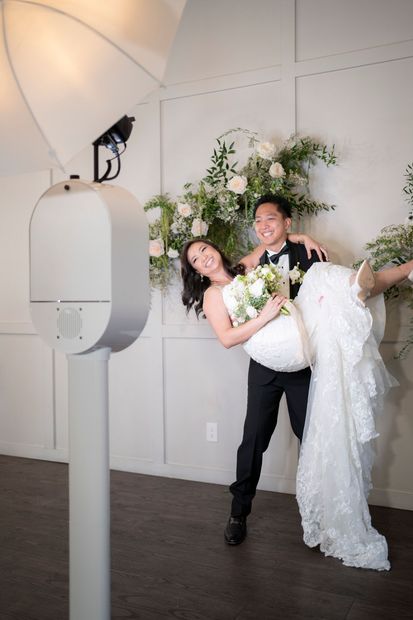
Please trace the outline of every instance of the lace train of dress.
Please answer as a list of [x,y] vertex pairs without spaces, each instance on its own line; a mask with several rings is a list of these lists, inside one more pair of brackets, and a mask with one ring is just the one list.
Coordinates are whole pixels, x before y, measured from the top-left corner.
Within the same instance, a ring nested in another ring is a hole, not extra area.
[[[308,271],[294,304],[300,311],[307,333],[314,361],[303,441],[301,448],[297,474],[297,499],[302,519],[304,542],[311,547],[318,545],[325,554],[341,559],[345,565],[387,571],[390,567],[386,539],[372,527],[367,498],[371,485],[371,470],[373,462],[372,439],[378,435],[375,429],[375,418],[382,408],[383,398],[389,388],[397,383],[386,370],[378,350],[378,346],[384,331],[385,313],[382,295],[369,301],[365,308],[351,292],[349,280],[352,270],[329,263],[316,263]],[[293,317],[278,317],[266,326],[265,338],[253,336],[244,347],[253,359],[277,370],[292,371],[308,365],[302,344],[297,344],[300,332]],[[296,335],[290,339],[296,349],[284,348],[286,336]],[[267,363],[272,351],[274,363]]]
[[383,335],[385,318],[383,296],[371,299],[366,308],[357,302],[350,290],[349,277],[351,270],[329,264],[317,265],[311,268],[312,273],[306,285],[301,287],[298,303],[305,323],[313,331],[310,336],[316,351],[316,359],[311,382],[306,421],[297,474],[297,498],[302,519],[305,543],[311,547],[318,545],[325,554],[340,558],[346,566],[386,570],[390,569],[386,539],[372,527],[367,499],[371,486],[371,472],[374,456],[372,441],[378,434],[375,428],[375,418],[383,408],[383,399],[389,388],[397,383],[387,371],[378,350],[378,346]]

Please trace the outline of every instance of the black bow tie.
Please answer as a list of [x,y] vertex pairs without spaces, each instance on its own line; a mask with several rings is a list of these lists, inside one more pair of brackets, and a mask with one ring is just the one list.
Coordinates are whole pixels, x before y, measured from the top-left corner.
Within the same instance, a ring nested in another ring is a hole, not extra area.
[[272,264],[277,265],[281,256],[289,253],[289,250],[287,245],[285,245],[279,252],[268,256],[269,258],[269,260]]

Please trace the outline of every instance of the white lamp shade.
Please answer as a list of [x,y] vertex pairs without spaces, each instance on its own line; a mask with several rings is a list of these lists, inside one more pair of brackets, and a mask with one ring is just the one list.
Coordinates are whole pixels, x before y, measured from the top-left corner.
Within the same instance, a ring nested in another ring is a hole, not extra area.
[[4,175],[59,166],[61,167],[86,146],[91,143],[160,84],[165,69],[169,51],[179,23],[186,0],[119,0],[109,2],[102,0],[0,0],[0,132],[2,144],[0,159],[0,174]]

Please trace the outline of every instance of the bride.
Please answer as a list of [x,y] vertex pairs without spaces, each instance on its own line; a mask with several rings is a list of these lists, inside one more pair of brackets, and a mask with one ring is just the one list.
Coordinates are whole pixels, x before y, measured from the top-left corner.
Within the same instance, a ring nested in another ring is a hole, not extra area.
[[[349,566],[386,570],[390,569],[386,539],[372,527],[367,501],[370,488],[373,459],[372,440],[376,436],[375,417],[382,408],[383,397],[395,381],[386,370],[378,350],[384,329],[385,314],[382,292],[391,286],[413,278],[413,261],[373,273],[366,261],[357,273],[350,269],[328,263],[314,263],[304,276],[302,285],[293,304],[282,295],[275,295],[269,299],[259,315],[236,327],[232,325],[229,313],[229,286],[236,275],[244,271],[244,265],[232,266],[216,245],[206,240],[194,239],[185,245],[181,257],[184,286],[182,300],[188,311],[193,305],[198,316],[203,311],[220,341],[226,348],[242,344],[249,355],[261,364],[275,370],[292,372],[311,365],[313,369],[308,402],[306,421],[297,474],[297,499],[302,519],[305,543],[312,548],[318,545],[324,553],[338,558]],[[279,314],[283,305],[290,308],[290,315]]]

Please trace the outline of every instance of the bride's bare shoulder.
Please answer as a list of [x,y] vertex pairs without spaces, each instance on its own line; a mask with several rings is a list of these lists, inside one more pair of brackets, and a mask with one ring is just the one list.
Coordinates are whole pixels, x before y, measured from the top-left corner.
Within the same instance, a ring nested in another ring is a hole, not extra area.
[[204,294],[204,300],[214,299],[218,298],[222,298],[222,290],[223,286],[214,285],[210,285],[208,289],[207,288]]
[[205,291],[204,296],[203,307],[209,311],[218,309],[225,308],[225,305],[223,297],[223,290],[226,286],[212,285]]

